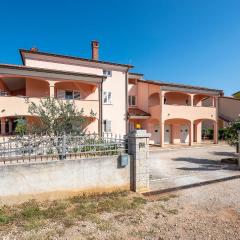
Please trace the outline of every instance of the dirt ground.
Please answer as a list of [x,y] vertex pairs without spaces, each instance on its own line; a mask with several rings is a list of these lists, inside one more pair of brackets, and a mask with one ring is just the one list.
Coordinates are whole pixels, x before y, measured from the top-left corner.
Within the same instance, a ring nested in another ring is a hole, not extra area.
[[[32,239],[36,240],[43,239],[60,239],[64,240],[77,239],[162,239],[182,239],[186,240],[191,239],[240,239],[240,179],[233,180],[179,191],[171,194],[151,197],[143,201],[141,196],[130,193],[130,197],[137,203],[125,205],[118,199],[107,207],[105,202],[103,210],[86,218],[75,220],[68,224],[64,224],[60,221],[49,221],[43,225],[36,228],[29,229],[9,224],[1,227],[0,239]],[[122,208],[117,206],[122,203]],[[100,197],[93,201],[99,201]]]

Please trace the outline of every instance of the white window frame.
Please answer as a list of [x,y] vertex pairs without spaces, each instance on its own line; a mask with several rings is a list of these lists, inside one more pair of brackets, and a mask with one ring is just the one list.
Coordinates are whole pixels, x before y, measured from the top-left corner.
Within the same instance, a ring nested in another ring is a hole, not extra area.
[[103,91],[103,104],[112,104],[112,92],[110,91]]
[[111,133],[112,131],[112,121],[105,119],[103,121],[103,132],[107,133]]
[[[61,89],[57,89],[57,98],[59,98],[67,100],[79,100],[81,99],[81,95],[80,91],[76,90]],[[66,96],[66,92],[72,92],[72,94],[73,98],[71,99],[67,99]],[[75,94],[77,94],[80,96],[77,98],[75,98]],[[62,96],[60,94],[61,92]]]
[[[128,103],[130,107],[134,107],[137,106],[137,99],[136,95],[129,95],[128,102]],[[133,96],[135,99],[135,104],[133,104]]]
[[113,76],[112,75],[112,70],[104,69],[103,70],[103,75],[109,77]]

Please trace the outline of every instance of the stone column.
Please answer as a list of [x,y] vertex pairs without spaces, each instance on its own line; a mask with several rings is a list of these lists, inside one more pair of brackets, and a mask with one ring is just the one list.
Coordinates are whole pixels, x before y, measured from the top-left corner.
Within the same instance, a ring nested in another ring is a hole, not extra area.
[[6,123],[5,118],[1,118],[1,135],[5,135],[6,133]]
[[217,122],[214,122],[214,123],[213,127],[214,125],[213,134],[214,134],[213,138],[214,144],[218,144],[218,126]]
[[55,82],[49,81],[50,97],[54,98],[55,96]]
[[194,98],[195,94],[191,94],[190,97],[191,101],[191,105],[189,106],[194,106]]
[[160,146],[163,147],[164,147],[164,129],[165,131],[164,127],[164,123],[160,123]]
[[189,146],[192,146],[193,145],[194,137],[194,126],[192,120],[190,123],[190,127],[189,131],[190,129],[189,134]]
[[128,152],[130,156],[131,154],[131,175],[130,173],[131,179],[131,190],[138,192],[145,192],[149,191],[149,165],[148,161],[149,155],[149,140],[150,134],[145,131],[147,130],[134,130],[128,134]]

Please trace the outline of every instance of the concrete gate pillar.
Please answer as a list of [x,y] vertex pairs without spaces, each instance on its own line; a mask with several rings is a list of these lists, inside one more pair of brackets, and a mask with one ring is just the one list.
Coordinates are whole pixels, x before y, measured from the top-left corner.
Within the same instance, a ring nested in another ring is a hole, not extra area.
[[131,189],[132,191],[141,192],[145,192],[149,191],[149,165],[148,161],[149,155],[149,140],[150,134],[145,131],[147,130],[134,130],[134,131],[128,134],[128,152],[130,156],[131,154],[131,165],[130,169],[131,173]]

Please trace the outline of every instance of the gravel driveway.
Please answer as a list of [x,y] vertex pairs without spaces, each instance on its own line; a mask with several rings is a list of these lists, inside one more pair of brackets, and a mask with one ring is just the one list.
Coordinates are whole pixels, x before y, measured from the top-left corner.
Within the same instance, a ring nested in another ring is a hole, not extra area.
[[96,219],[85,221],[81,221],[81,219],[72,226],[64,230],[61,225],[52,225],[50,221],[44,228],[36,231],[27,231],[16,233],[10,233],[0,239],[9,240],[43,240],[47,239],[64,240],[107,240],[105,239],[114,240],[175,240],[235,240],[240,239],[240,192],[239,188],[240,184],[240,179],[233,180],[179,191],[171,195],[156,195],[148,198],[147,203],[139,209],[131,210],[124,212],[113,212],[106,214],[99,214],[98,219],[98,225],[96,225]]
[[240,174],[239,170],[237,170],[235,165],[231,165],[221,164],[220,160],[224,158],[228,158],[234,156],[235,152],[235,149],[227,145],[220,144],[222,145],[209,145],[202,147],[198,147],[175,149],[158,150],[155,148],[150,151],[150,188],[152,191],[165,189],[166,188],[172,188],[202,182],[225,178],[235,176]]

